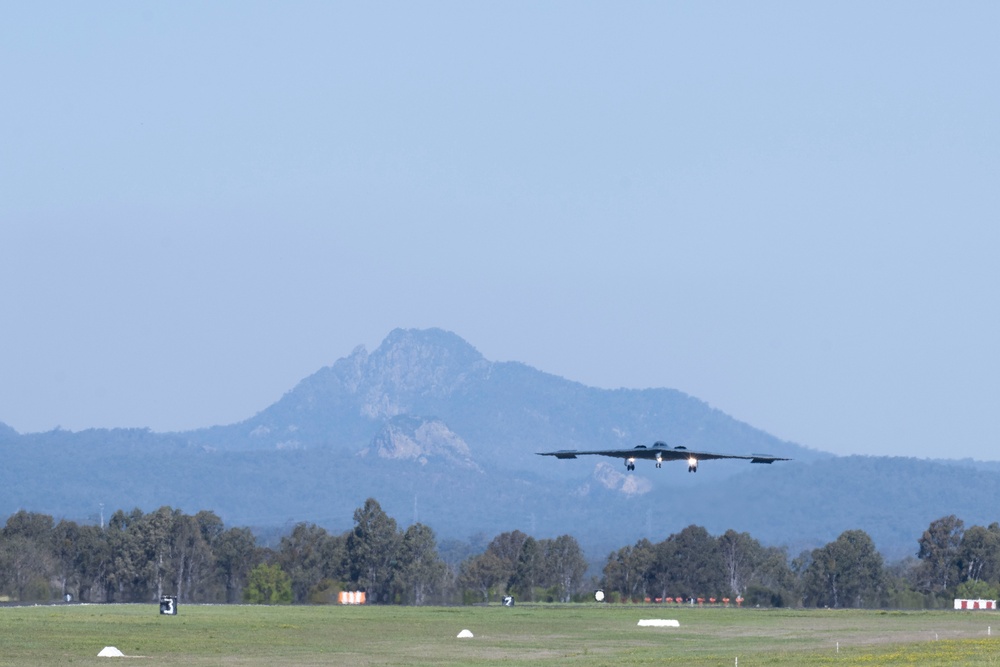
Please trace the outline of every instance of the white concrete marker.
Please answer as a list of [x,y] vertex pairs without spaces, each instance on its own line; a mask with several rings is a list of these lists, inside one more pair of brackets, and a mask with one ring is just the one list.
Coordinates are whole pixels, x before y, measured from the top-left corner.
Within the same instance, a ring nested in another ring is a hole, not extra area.
[[643,619],[638,622],[637,626],[666,627],[679,627],[679,621],[675,620],[661,619]]
[[473,638],[473,634],[470,630],[466,629],[463,629],[457,636],[457,638]]
[[111,646],[107,646],[99,652],[98,657],[124,657],[124,654],[120,650],[115,647]]

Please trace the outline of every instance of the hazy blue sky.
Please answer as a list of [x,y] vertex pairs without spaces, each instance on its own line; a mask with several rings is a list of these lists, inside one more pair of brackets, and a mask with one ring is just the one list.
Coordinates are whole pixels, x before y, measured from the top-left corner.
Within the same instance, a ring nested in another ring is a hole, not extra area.
[[395,327],[440,327],[458,333],[493,361],[513,360],[596,387],[677,388],[776,436],[832,452],[1000,459],[997,425],[1000,411],[1000,2],[542,2],[256,3],[23,2],[0,5],[0,420],[22,432],[124,426],[177,430],[238,421],[266,407],[306,376],[364,344],[371,350]]

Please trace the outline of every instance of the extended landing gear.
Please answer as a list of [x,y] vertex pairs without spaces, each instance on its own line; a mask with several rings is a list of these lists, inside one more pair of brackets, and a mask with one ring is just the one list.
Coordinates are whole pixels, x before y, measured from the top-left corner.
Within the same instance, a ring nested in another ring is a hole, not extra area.
[[625,462],[626,470],[629,471],[634,471],[635,469],[635,463],[634,459],[626,459]]
[[696,473],[698,466],[698,460],[692,457],[688,459],[688,473]]

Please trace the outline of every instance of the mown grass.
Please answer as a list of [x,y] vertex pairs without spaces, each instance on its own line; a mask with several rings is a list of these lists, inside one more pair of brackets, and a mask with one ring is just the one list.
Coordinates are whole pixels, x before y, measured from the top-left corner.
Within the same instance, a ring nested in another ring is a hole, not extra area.
[[[98,605],[0,608],[0,665],[106,665],[118,661],[178,665],[505,665],[528,664],[590,666],[684,665],[688,666],[729,665],[750,666],[875,665],[1000,665],[1000,638],[987,632],[1000,618],[992,612],[892,612],[807,610],[701,609],[597,605],[439,608],[353,607],[180,606],[178,616],[160,616],[157,605]],[[680,628],[638,627],[642,618],[678,619]],[[97,658],[97,652],[107,645],[119,647],[129,658]],[[473,631],[474,639],[457,639],[462,628]]]

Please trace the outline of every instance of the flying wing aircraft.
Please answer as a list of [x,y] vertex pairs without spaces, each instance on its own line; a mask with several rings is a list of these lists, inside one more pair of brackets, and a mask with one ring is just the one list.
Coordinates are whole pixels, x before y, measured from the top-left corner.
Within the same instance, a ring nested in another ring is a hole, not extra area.
[[630,449],[584,450],[561,450],[553,452],[542,452],[537,455],[552,456],[561,459],[574,459],[582,455],[595,455],[606,456],[624,459],[627,470],[631,471],[635,470],[635,460],[640,459],[655,460],[657,469],[661,467],[663,461],[680,460],[686,460],[688,464],[688,472],[697,472],[699,461],[718,459],[741,459],[748,460],[752,463],[770,464],[776,461],[785,461],[790,459],[761,454],[740,455],[724,454],[689,450],[683,446],[670,447],[666,443],[659,441],[650,446],[640,445]]

